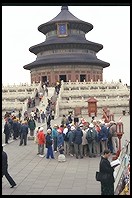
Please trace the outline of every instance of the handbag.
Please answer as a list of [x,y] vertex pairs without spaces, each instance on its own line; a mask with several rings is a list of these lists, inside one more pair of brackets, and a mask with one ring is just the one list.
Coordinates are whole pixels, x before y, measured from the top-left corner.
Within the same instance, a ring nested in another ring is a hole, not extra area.
[[101,172],[96,171],[96,174],[95,178],[96,176],[96,181],[101,181],[102,177],[102,176]]
[[96,176],[96,181],[100,181],[100,182],[104,183],[108,182],[110,178],[110,174],[106,173],[104,173],[96,171],[96,175],[95,178]]

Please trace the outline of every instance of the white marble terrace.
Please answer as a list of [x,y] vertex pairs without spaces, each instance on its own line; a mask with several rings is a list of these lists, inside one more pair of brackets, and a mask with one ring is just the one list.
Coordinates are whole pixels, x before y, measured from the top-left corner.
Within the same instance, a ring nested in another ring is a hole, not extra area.
[[[105,105],[106,106],[110,109],[112,113],[122,113],[122,110],[129,111],[129,107],[130,89],[125,85],[119,82],[103,82],[97,81],[99,82],[77,82],[79,81],[73,82],[61,82],[61,87],[60,91],[56,104],[56,117],[61,116],[68,113],[68,111],[73,111],[74,114],[75,107],[81,107],[81,114],[83,115],[88,114],[88,104],[87,100],[92,96],[96,98],[97,100],[98,113],[102,113],[102,109]],[[41,88],[41,82],[38,84],[26,84],[2,86],[2,112],[9,111],[13,109],[25,111],[27,107],[27,100],[29,96],[34,97],[36,87],[40,92]]]
[[75,107],[81,107],[81,114],[83,115],[88,114],[88,104],[87,100],[92,96],[96,98],[97,100],[98,113],[102,113],[102,108],[106,106],[107,107],[109,108],[112,113],[120,114],[124,109],[127,113],[129,110],[129,105],[130,89],[125,85],[124,85],[120,82],[99,82],[101,81],[95,82],[67,82],[63,82],[62,80],[62,84],[57,102],[57,106],[56,111],[57,109],[57,115],[61,115],[66,114],[70,111],[72,110],[74,112]]
[[30,84],[22,84],[22,83],[18,85],[13,84],[15,85],[2,86],[2,115],[7,111],[17,110],[22,110],[24,112],[27,108],[27,100],[30,95],[31,98],[35,96],[35,89],[38,88],[36,89],[40,90],[41,84],[34,84],[36,83]]

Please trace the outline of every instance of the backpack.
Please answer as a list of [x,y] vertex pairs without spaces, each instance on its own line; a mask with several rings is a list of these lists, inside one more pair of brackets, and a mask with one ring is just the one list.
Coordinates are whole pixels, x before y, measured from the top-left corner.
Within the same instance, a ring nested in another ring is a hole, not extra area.
[[[87,138],[88,143],[92,143],[94,139],[93,135],[91,134],[94,132],[91,132],[91,129],[87,131],[86,140]],[[89,132],[90,130],[90,134]]]
[[67,141],[68,143],[69,139],[68,134],[70,132],[66,132],[68,133],[64,134],[64,141]]

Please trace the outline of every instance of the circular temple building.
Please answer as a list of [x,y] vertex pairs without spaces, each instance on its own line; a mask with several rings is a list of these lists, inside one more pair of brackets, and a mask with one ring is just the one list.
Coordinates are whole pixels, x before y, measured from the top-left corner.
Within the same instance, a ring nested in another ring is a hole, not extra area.
[[29,51],[33,53],[37,56],[35,61],[24,66],[23,65],[23,69],[30,70],[31,76],[31,83],[36,82],[34,83],[49,81],[49,86],[55,86],[56,82],[62,80],[65,82],[69,81],[73,82],[77,81],[81,82],[85,80],[86,82],[91,81],[99,81],[97,80],[103,81],[103,69],[109,66],[110,64],[101,60],[97,58],[97,53],[103,49],[103,45],[93,42],[87,40],[85,36],[87,33],[93,29],[93,25],[87,22],[81,20],[76,17],[68,10],[68,6],[61,6],[61,12],[57,16],[48,22],[43,24],[38,27],[38,30],[43,33],[46,37],[45,41],[29,48]]

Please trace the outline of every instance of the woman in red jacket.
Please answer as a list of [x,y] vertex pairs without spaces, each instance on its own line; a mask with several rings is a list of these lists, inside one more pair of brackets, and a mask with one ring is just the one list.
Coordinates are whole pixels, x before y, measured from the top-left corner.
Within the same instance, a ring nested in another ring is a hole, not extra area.
[[39,153],[40,155],[38,156],[43,157],[44,157],[44,146],[46,141],[43,127],[40,127],[38,134],[37,132],[38,144]]

